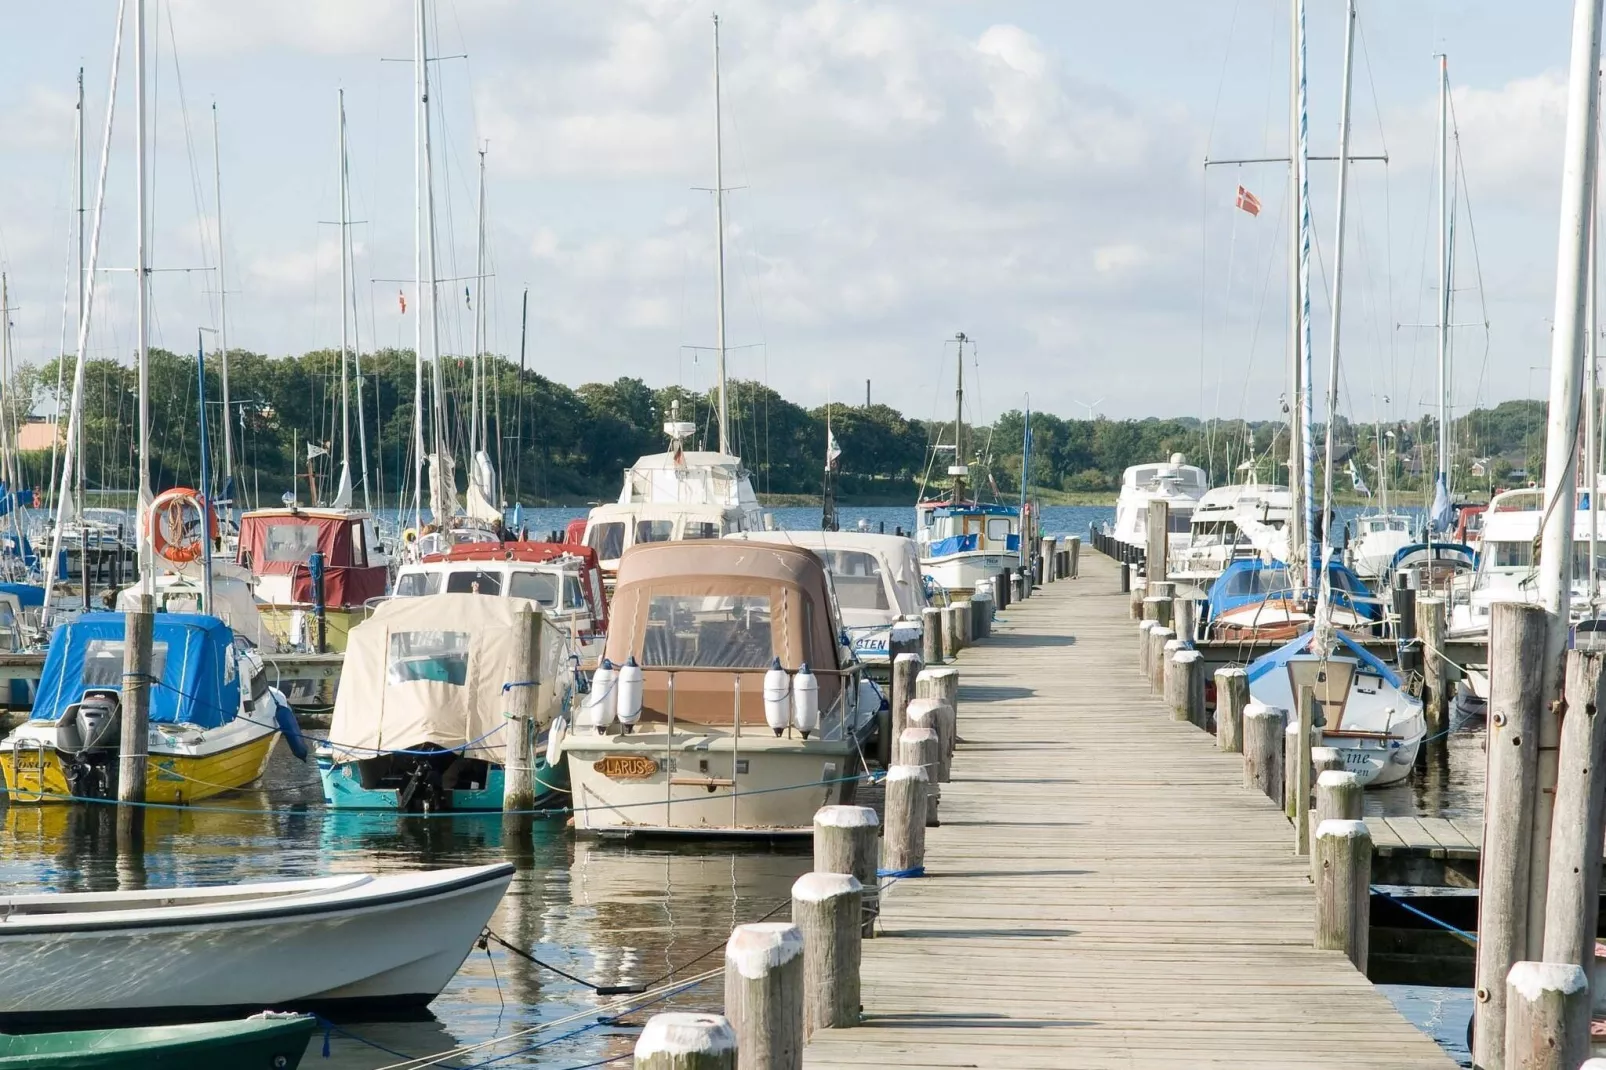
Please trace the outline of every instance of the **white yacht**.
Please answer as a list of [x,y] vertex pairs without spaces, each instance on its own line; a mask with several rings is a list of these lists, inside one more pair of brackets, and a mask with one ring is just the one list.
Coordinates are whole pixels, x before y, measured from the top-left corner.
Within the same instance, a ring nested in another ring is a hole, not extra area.
[[764,530],[764,518],[748,472],[736,456],[720,452],[685,450],[683,443],[697,430],[694,424],[673,419],[663,426],[672,446],[668,452],[640,457],[626,472],[618,501],[592,508],[585,527],[584,544],[594,550],[605,575],[612,578],[625,551],[633,546],[647,543],[719,538],[730,533]]
[[1347,543],[1345,554],[1350,568],[1364,580],[1371,582],[1385,578],[1391,569],[1398,551],[1416,542],[1411,530],[1412,518],[1406,515],[1384,512],[1360,516],[1352,522],[1352,536]]
[[1251,529],[1257,537],[1266,532],[1281,532],[1286,526],[1292,507],[1292,495],[1286,487],[1256,483],[1243,483],[1209,489],[1198,501],[1191,512],[1186,545],[1173,550],[1171,573],[1178,578],[1202,584],[1209,584],[1235,560],[1262,556]]
[[1169,506],[1168,549],[1172,553],[1186,549],[1189,544],[1190,527],[1193,511],[1209,487],[1204,469],[1188,464],[1183,453],[1174,453],[1167,462],[1133,465],[1124,471],[1112,534],[1117,541],[1140,548],[1147,548],[1149,503],[1164,500]]

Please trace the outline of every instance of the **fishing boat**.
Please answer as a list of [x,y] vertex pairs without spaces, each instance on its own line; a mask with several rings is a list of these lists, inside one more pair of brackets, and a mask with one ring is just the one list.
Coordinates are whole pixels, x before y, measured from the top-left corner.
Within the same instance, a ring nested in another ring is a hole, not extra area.
[[821,558],[802,547],[719,540],[637,546],[621,559],[604,663],[560,748],[567,761],[578,832],[608,834],[807,835],[819,806],[850,801],[884,698],[841,640],[842,625]]
[[281,508],[251,510],[242,514],[235,565],[248,576],[270,644],[290,649],[344,650],[350,630],[367,615],[368,602],[385,594],[389,579],[389,559],[371,513],[338,503],[328,506],[301,506],[293,503]]
[[[541,607],[534,600],[486,593],[440,593],[388,600],[350,634],[328,739],[318,745],[316,756],[326,802],[340,808],[428,811],[501,810],[503,803],[503,764],[510,721],[514,689],[526,686],[523,612]],[[544,753],[545,734],[568,709],[575,679],[566,638],[557,628],[541,628],[534,747]],[[534,769],[538,806],[566,790],[561,770],[548,765],[543,755]]]
[[29,1029],[84,1024],[97,1027],[229,1017],[266,1008],[393,1014],[428,1004],[454,976],[509,885],[515,867],[499,864],[438,870],[376,874],[354,873],[286,881],[110,892],[20,894],[0,899],[0,1026]]
[[967,494],[969,467],[965,460],[963,406],[963,367],[966,343],[975,343],[962,331],[956,335],[958,350],[953,444],[935,443],[932,449],[933,459],[950,450],[954,461],[947,468],[952,490],[946,500],[919,500],[916,509],[916,535],[921,571],[938,588],[953,596],[970,597],[978,583],[986,582],[1006,570],[1027,566],[1029,558],[1021,546],[1021,507],[1014,505],[981,503],[975,494]]
[[26,1034],[0,1034],[0,1070],[144,1070],[153,1066],[166,1070],[213,1070],[222,1066],[234,1070],[296,1070],[319,1023],[312,1015],[266,1013],[235,1021]]
[[1362,515],[1346,526],[1350,536],[1347,540],[1345,555],[1351,570],[1364,581],[1387,583],[1397,554],[1402,549],[1417,542],[1412,533],[1412,518],[1402,514],[1381,512]]
[[[260,655],[236,641],[232,630],[214,616],[166,611],[154,615],[146,794],[148,802],[171,804],[193,802],[249,785],[261,776],[281,735],[302,757],[305,753],[297,724],[283,695],[269,683]],[[125,615],[95,611],[58,625],[53,632],[30,717],[0,744],[0,764],[13,804],[57,803],[79,798],[111,799],[117,796],[124,672]]]
[[532,600],[541,606],[548,618],[563,631],[587,672],[598,662],[608,623],[608,608],[601,569],[596,552],[588,546],[528,540],[499,541],[459,544],[399,567],[394,588],[394,597],[415,597],[444,593],[474,593]]
[[815,553],[826,567],[854,657],[875,679],[890,679],[890,658],[895,645],[918,651],[923,630],[921,612],[927,603],[915,542],[906,536],[859,532],[813,531],[779,531],[732,535],[731,539],[805,547]]

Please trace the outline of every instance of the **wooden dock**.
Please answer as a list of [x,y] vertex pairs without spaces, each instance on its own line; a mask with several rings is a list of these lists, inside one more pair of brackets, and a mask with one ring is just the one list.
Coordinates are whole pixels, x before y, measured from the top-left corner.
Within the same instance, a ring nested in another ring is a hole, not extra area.
[[1074,1068],[1448,1068],[1456,1065],[1338,953],[1312,950],[1314,900],[1306,859],[1294,857],[1289,823],[1265,797],[1242,787],[1241,758],[1216,751],[1211,737],[1171,718],[1137,673],[1134,626],[1110,559],[1084,551],[1080,579],[1053,583],[1000,617],[990,641],[961,653],[960,737],[952,783],[943,786],[942,827],[929,830],[925,878],[899,880],[883,894],[882,935],[863,946],[863,1026],[815,1033],[804,1056],[810,1068],[925,1067]]

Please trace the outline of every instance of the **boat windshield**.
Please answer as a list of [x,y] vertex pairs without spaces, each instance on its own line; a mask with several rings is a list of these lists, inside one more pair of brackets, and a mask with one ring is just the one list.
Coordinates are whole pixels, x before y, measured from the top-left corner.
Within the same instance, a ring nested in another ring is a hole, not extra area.
[[640,520],[636,522],[635,533],[635,544],[670,541],[673,535],[673,520]]
[[496,595],[502,593],[502,577],[497,573],[478,570],[453,571],[447,578],[446,589],[447,593],[468,593],[488,595]]
[[722,597],[672,595],[653,595],[649,601],[647,627],[643,649],[643,665],[665,667],[758,668],[768,667],[775,655],[773,648],[770,598],[765,595],[741,595]]
[[545,608],[553,608],[557,605],[558,589],[558,577],[552,573],[542,572],[516,572],[509,578],[508,593],[511,597],[531,599],[537,602]]
[[283,523],[266,525],[263,541],[263,556],[267,562],[290,563],[306,562],[318,548],[319,529],[315,525],[296,523]]
[[431,682],[462,686],[466,683],[468,666],[470,634],[465,632],[445,631],[410,631],[392,633],[389,638],[389,655],[387,665],[387,683]]
[[886,611],[890,609],[883,573],[876,557],[869,552],[834,549],[816,550],[832,576],[840,606],[844,609]]
[[587,545],[595,551],[599,559],[614,560],[623,555],[625,527],[623,521],[595,524],[587,538]]
[[[119,689],[123,686],[124,663],[124,642],[120,639],[93,639],[86,644],[82,677],[84,688],[103,687]],[[152,643],[151,679],[159,681],[163,678],[168,647],[166,642],[158,641]]]
[[1227,575],[1225,594],[1231,597],[1254,597],[1291,592],[1292,588],[1286,568],[1267,568],[1265,569],[1246,569]]
[[441,575],[435,572],[414,572],[404,572],[397,577],[395,595],[402,597],[411,597],[435,594],[440,591]]

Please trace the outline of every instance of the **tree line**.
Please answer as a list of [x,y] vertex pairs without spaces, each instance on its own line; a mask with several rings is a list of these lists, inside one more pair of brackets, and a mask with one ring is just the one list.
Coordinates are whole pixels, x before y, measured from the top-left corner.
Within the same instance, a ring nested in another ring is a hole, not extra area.
[[[355,482],[366,482],[376,506],[411,496],[415,468],[414,399],[416,367],[411,350],[387,349],[362,355],[360,383],[350,375],[342,395],[339,351],[324,349],[285,358],[232,349],[229,355],[230,409],[227,419],[240,495],[251,505],[275,503],[293,488],[302,501],[332,495],[343,441],[349,441]],[[569,387],[502,357],[482,358],[487,445],[509,503],[571,503],[612,498],[634,458],[666,449],[663,424],[673,417],[696,425],[693,447],[715,449],[717,395],[678,387],[652,387],[636,377]],[[930,447],[954,442],[953,422],[912,419],[886,404],[801,407],[759,381],[730,382],[730,449],[743,459],[760,494],[811,496],[822,493],[828,427],[841,451],[833,484],[843,499],[903,504],[924,486],[941,486],[954,454]],[[1112,493],[1126,467],[1181,453],[1209,470],[1214,483],[1249,474],[1281,482],[1288,435],[1283,423],[1182,419],[1070,419],[1033,411],[1029,482],[1035,492]],[[113,359],[86,363],[83,407],[85,475],[89,488],[124,489],[136,486],[136,368]],[[200,482],[202,420],[197,357],[154,349],[150,358],[152,482],[156,488]],[[1451,425],[1457,487],[1491,483],[1539,469],[1544,429],[1544,403],[1524,400],[1468,413]],[[1437,425],[1427,417],[1411,423],[1334,425],[1346,474],[1352,458],[1364,481],[1374,487],[1386,468],[1391,487],[1415,491],[1431,485]],[[1019,410],[1003,413],[989,426],[964,426],[966,462],[982,495],[1019,495],[1027,418]],[[15,424],[66,409],[71,360],[21,369],[8,394]],[[475,368],[468,358],[446,357],[440,367],[443,425],[460,473],[466,468]],[[221,361],[207,356],[204,382],[211,472],[224,471]],[[41,488],[50,481],[50,450],[21,453],[22,481]],[[434,402],[433,376],[425,369],[426,406]],[[366,438],[367,471],[357,462],[361,438]]]

